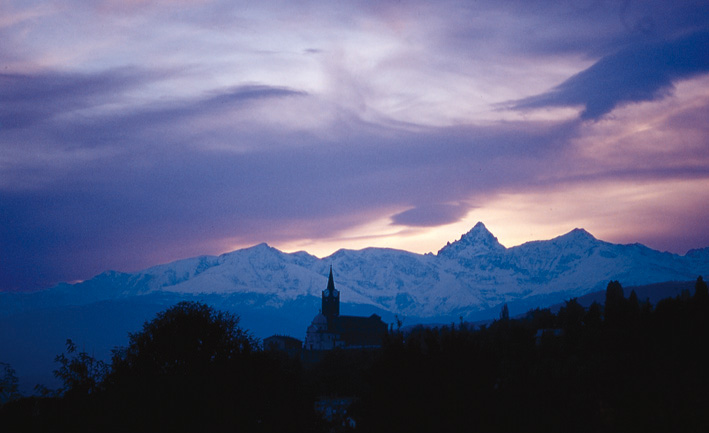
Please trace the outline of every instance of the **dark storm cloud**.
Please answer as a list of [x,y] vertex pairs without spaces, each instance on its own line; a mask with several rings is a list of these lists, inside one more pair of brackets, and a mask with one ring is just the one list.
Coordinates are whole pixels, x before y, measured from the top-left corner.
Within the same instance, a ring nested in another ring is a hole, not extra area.
[[699,32],[674,40],[634,46],[603,58],[587,69],[573,76],[549,92],[514,102],[512,107],[519,110],[535,108],[575,106],[585,106],[581,115],[581,119],[597,119],[613,110],[617,106],[629,103],[655,100],[665,97],[673,90],[673,82],[709,72],[709,32]]

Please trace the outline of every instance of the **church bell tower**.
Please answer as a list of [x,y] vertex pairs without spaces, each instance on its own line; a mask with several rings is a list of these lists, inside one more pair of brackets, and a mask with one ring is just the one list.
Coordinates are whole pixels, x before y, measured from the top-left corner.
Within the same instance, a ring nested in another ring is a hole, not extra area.
[[335,289],[333,277],[332,266],[330,266],[330,270],[328,284],[326,289],[322,293],[322,314],[329,319],[335,317],[339,316],[339,291]]

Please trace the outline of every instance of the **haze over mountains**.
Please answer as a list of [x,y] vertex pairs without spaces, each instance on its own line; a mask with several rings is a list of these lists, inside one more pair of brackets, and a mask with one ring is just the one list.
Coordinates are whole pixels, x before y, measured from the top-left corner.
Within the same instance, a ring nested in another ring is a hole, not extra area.
[[406,323],[475,320],[495,317],[502,303],[507,303],[514,314],[604,289],[610,280],[619,280],[625,287],[672,281],[692,281],[699,275],[709,275],[709,248],[691,251],[683,256],[656,251],[639,244],[619,245],[598,240],[585,230],[577,229],[551,240],[530,242],[506,249],[482,223],[478,224],[457,241],[445,246],[435,254],[419,254],[391,249],[340,250],[328,257],[320,259],[305,252],[285,253],[263,244],[217,256],[201,256],[152,267],[136,273],[105,272],[79,284],[62,284],[50,289],[29,294],[0,293],[0,362],[50,366],[54,356],[62,351],[65,338],[72,338],[94,350],[100,355],[125,342],[128,331],[137,331],[143,322],[168,305],[184,299],[198,299],[242,316],[242,325],[261,338],[274,333],[289,334],[302,339],[307,325],[319,309],[320,292],[326,287],[329,267],[333,267],[336,287],[341,291],[342,314],[379,314],[390,324],[396,315]]

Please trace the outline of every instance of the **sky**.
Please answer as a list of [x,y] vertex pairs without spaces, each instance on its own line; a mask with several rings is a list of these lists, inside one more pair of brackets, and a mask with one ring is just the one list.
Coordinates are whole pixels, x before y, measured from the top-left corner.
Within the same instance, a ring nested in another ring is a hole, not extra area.
[[182,258],[219,254],[264,242],[286,252],[304,250],[322,258],[341,248],[390,247],[421,253],[435,252],[482,221],[505,247],[558,236],[579,226],[603,241],[640,244],[679,254],[709,245],[709,7],[708,1],[519,1],[321,0],[245,2],[230,0],[95,0],[0,0],[0,290],[33,290],[86,279],[106,270],[133,271]]

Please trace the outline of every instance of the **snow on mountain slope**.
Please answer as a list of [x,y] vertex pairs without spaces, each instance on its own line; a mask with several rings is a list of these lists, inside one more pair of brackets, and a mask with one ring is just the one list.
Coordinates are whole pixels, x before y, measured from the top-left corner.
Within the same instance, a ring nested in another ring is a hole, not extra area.
[[[639,244],[620,245],[599,241],[584,230],[576,229],[569,233],[547,241],[538,241],[526,243],[510,250],[513,261],[519,270],[519,285],[534,285],[537,292],[545,292],[552,293],[566,290],[578,295],[603,288],[609,280],[618,280],[627,285],[637,285],[655,282],[693,279],[700,273],[707,272],[708,262],[698,263],[688,258],[656,251]],[[595,283],[595,287],[591,287],[590,283]]]
[[[180,293],[211,293],[215,294],[244,293],[252,293],[271,296],[272,306],[302,296],[319,296],[327,281],[325,268],[316,257],[303,253],[286,254],[266,244],[259,245],[218,256],[206,256],[153,267],[139,273],[139,279],[147,282],[146,292],[165,291]],[[350,302],[370,304],[370,299],[355,295],[349,296]]]
[[621,245],[602,242],[580,228],[550,240],[530,242],[507,249],[479,222],[458,241],[448,244],[436,254],[420,254],[385,248],[369,248],[361,250],[340,250],[328,257],[321,259],[303,252],[288,254],[263,244],[217,256],[202,256],[156,266],[134,274],[106,272],[88,281],[73,285],[63,284],[54,289],[54,298],[70,304],[159,293],[231,295],[250,294],[258,297],[260,306],[276,307],[303,297],[318,297],[326,285],[329,266],[333,268],[342,303],[366,305],[397,314],[420,317],[462,315],[495,307],[504,302],[513,302],[540,297],[557,301],[603,289],[609,280],[618,280],[625,285],[638,285],[677,280],[693,280],[699,275],[709,275],[709,249],[693,251],[685,256],[659,252],[638,244]]
[[351,292],[372,300],[379,307],[390,311],[402,313],[420,309],[420,306],[429,304],[427,292],[435,289],[436,283],[441,280],[434,256],[417,254],[393,249],[369,248],[360,251],[340,250],[323,260],[331,263],[335,271],[336,283],[340,288],[342,301],[347,301]]
[[476,257],[494,255],[497,253],[504,253],[505,247],[500,244],[497,238],[492,235],[487,229],[482,222],[478,222],[470,231],[462,236],[461,239],[451,244],[449,243],[438,252],[438,256],[453,259],[466,259],[470,260]]

